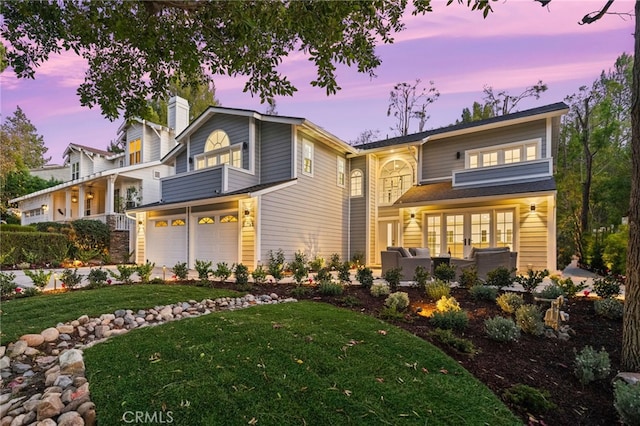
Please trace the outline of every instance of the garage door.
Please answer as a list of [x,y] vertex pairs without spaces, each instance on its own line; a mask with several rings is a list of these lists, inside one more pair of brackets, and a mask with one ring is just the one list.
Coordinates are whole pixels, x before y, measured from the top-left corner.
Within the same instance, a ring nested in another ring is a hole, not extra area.
[[194,242],[194,259],[201,260],[212,261],[214,269],[218,262],[225,262],[230,266],[238,261],[238,232],[239,226],[237,213],[220,213],[214,212],[209,213],[194,215],[193,220],[195,225]]
[[172,267],[181,262],[187,262],[187,251],[186,242],[187,230],[186,217],[175,217],[173,218],[161,218],[148,220],[147,233],[146,232],[147,243],[146,247],[147,259],[159,266],[164,265],[168,267]]

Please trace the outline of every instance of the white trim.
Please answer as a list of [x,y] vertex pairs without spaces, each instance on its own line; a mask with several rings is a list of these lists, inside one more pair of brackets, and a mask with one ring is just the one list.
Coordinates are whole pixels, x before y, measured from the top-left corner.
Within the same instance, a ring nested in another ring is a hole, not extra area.
[[298,154],[297,156],[298,150],[299,141],[298,134],[298,127],[294,125],[291,128],[291,159],[292,159],[290,167],[291,167],[291,176],[294,178],[298,178],[298,172],[297,168],[298,158]]
[[[346,160],[345,158],[340,156],[341,155],[337,155],[336,158],[336,167],[337,165],[336,174],[336,185],[341,188],[346,188],[347,173],[347,169]],[[342,165],[342,178],[343,182],[341,184],[340,179],[340,168]]]
[[557,270],[557,218],[556,193],[548,196],[547,199],[548,206],[546,219],[548,224],[547,228],[550,232],[548,237],[547,258],[547,269],[552,272]]
[[255,152],[256,140],[256,133],[257,135],[256,127],[256,123],[255,118],[251,117],[249,120],[249,135],[247,143],[248,159],[248,170],[252,173],[250,174],[255,174],[256,166],[256,160],[254,150]]
[[[365,175],[363,170],[359,168],[358,168],[351,170],[351,171],[349,175],[349,197],[352,198],[360,198],[364,197],[365,193]],[[360,180],[360,194],[356,195],[353,195],[353,175],[356,171],[360,173],[361,182]]]
[[[482,169],[489,167],[526,162],[526,150],[527,145],[536,144],[537,154],[536,160],[542,159],[541,146],[542,138],[534,138],[526,140],[511,142],[503,144],[495,145],[479,148],[470,149],[464,151],[465,157],[464,161],[465,163],[465,169],[475,170]],[[488,152],[497,152],[498,156],[497,160],[498,164],[491,166],[481,166],[471,169],[469,166],[469,159],[470,155],[477,154],[480,160],[482,154]],[[524,155],[521,161],[514,163],[504,163],[504,151],[519,147],[525,149]]]
[[546,132],[545,137],[546,141],[546,158],[553,158],[552,145],[552,118],[548,117],[546,121]]
[[[302,156],[301,167],[301,173],[306,176],[313,177],[315,169],[315,147],[313,142],[303,137],[301,146],[302,148],[302,153],[301,158]],[[308,173],[305,169],[305,161],[307,158],[305,152],[306,147],[310,147],[310,170]]]
[[262,259],[260,259],[261,247],[261,223],[262,225],[261,216],[261,204],[262,194],[257,194],[255,197],[254,210],[255,208],[254,219],[254,267],[257,267],[258,264],[262,264]]

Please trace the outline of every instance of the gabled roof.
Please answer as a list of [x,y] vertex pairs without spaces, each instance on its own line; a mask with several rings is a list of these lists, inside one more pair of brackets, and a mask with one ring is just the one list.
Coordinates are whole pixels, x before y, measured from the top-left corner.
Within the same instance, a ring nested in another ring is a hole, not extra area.
[[514,195],[530,195],[536,193],[548,193],[556,190],[556,186],[554,178],[510,184],[478,187],[453,188],[451,181],[420,185],[412,187],[399,198],[393,205],[402,206],[430,203],[432,204],[445,202],[449,200],[471,199],[476,198]]
[[105,157],[109,157],[115,154],[107,151],[83,145],[72,143],[70,143],[62,155],[65,157],[68,155],[71,150],[76,149],[81,151],[85,151],[89,153],[99,155]]
[[273,115],[263,114],[253,110],[214,106],[210,106],[196,118],[175,138],[178,143],[172,150],[163,157],[161,161],[164,162],[174,157],[186,148],[184,141],[214,115],[219,114],[233,115],[238,116],[252,118],[265,122],[279,123],[299,126],[319,136],[324,140],[331,143],[336,147],[348,153],[354,154],[357,153],[357,149],[341,139],[327,131],[323,128],[310,121],[300,117]]
[[474,132],[488,128],[504,126],[548,117],[559,116],[568,111],[568,106],[563,102],[559,102],[553,104],[486,119],[443,127],[409,135],[396,137],[360,145],[354,147],[360,150],[369,150],[405,144],[420,144],[430,139],[452,136],[463,133]]

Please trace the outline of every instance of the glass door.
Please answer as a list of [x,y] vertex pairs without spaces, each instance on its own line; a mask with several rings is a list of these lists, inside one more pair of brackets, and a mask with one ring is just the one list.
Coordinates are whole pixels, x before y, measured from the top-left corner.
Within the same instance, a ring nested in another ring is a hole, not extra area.
[[376,251],[377,263],[381,263],[380,255],[380,251],[385,251],[387,247],[392,246],[398,246],[399,242],[400,228],[400,224],[399,220],[383,220],[379,221],[378,226],[378,250]]
[[446,214],[445,217],[446,252],[450,254],[452,257],[463,258],[467,240],[464,232],[465,228],[464,224],[465,222],[465,214]]

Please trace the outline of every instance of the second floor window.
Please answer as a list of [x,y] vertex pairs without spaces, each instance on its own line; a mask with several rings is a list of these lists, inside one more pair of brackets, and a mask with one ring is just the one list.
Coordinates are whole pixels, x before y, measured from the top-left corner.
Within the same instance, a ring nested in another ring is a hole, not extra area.
[[467,168],[472,169],[507,164],[511,164],[526,161],[532,161],[539,158],[539,141],[530,141],[501,147],[495,147],[467,152]]
[[345,170],[346,166],[345,163],[345,159],[341,157],[337,157],[337,185],[340,187],[344,187],[346,178],[345,175]]
[[411,187],[413,179],[412,180],[413,173],[411,167],[405,162],[401,160],[392,160],[385,164],[381,170],[380,179],[380,187],[381,189],[379,202],[383,204],[390,204],[394,202]]
[[363,174],[361,170],[355,170],[351,173],[350,190],[350,195],[353,197],[359,197],[363,195]]
[[241,144],[231,145],[227,134],[221,130],[214,130],[209,136],[205,144],[204,153],[196,157],[196,169],[201,169],[222,164],[228,164],[234,167],[242,168],[242,157]]
[[302,169],[303,173],[309,175],[313,175],[313,152],[314,150],[313,143],[309,142],[310,141],[303,140],[302,148],[303,154],[303,160]]
[[72,171],[72,176],[71,178],[72,180],[79,179],[80,175],[80,166],[79,162],[73,162],[72,165],[71,169]]
[[132,165],[139,164],[141,161],[141,142],[140,138],[129,142],[129,164]]

